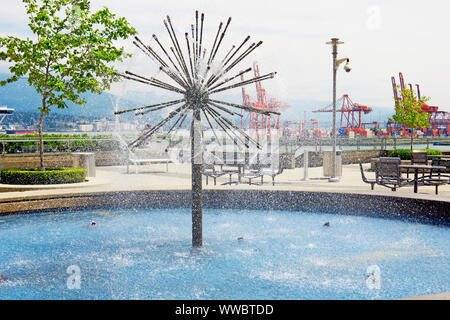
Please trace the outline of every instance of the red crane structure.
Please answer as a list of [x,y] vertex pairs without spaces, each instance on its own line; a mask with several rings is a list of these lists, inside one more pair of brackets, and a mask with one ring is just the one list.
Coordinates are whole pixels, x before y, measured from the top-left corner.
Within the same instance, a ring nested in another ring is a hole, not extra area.
[[[336,101],[336,112],[341,112],[340,127],[342,129],[362,129],[366,125],[373,123],[362,123],[362,115],[370,113],[372,110],[372,108],[356,103],[353,103],[347,94],[345,94]],[[326,107],[318,110],[314,110],[313,112],[333,112],[333,105],[331,104]],[[340,105],[340,108],[337,107]]]
[[[241,129],[245,130],[246,123],[248,123],[248,128],[252,136],[261,137],[280,136],[280,115],[271,114],[265,115],[253,112],[246,112],[248,116],[244,117],[242,114],[241,121]],[[254,101],[246,92],[244,86],[242,89],[243,105],[271,111],[281,111],[288,108],[289,104],[278,100],[274,98],[267,98],[266,94],[266,90],[262,88],[261,81],[257,81],[256,84],[257,101]],[[260,75],[258,63],[254,61],[253,68],[255,77],[259,77]],[[244,81],[243,73],[241,76],[242,81]]]
[[[284,121],[283,126],[283,134],[286,136],[297,135],[298,137],[302,137],[302,138],[307,136],[307,132],[306,130],[308,125],[309,125],[309,129],[312,129],[313,135],[314,136],[320,136],[319,125],[319,120],[311,119],[312,120],[294,121],[289,121],[291,120]],[[289,127],[293,126],[297,127],[297,130],[293,130]]]
[[[422,112],[426,112],[430,115],[428,120],[430,124],[430,132],[433,136],[438,134],[438,129],[445,129],[446,134],[450,134],[450,115],[448,112],[440,110],[438,106],[430,106],[424,103],[422,108]],[[387,130],[391,136],[393,131],[409,129],[405,126],[399,124],[394,121],[388,121],[387,126]],[[395,101],[402,101],[402,96],[398,93],[398,88],[395,77],[392,75],[391,79]],[[402,93],[405,89],[405,83],[404,78],[402,72],[399,72],[399,86]],[[419,85],[415,84],[418,99],[421,100],[421,94]],[[408,84],[410,90],[414,91],[412,84]]]

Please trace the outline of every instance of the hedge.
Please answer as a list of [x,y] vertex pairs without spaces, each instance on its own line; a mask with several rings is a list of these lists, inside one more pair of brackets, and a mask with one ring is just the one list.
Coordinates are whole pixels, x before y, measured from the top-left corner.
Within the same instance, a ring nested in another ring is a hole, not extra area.
[[47,167],[45,171],[40,171],[36,168],[12,169],[5,169],[0,172],[1,183],[6,184],[28,185],[45,184],[53,184],[76,183],[85,181],[87,170],[83,168]]
[[[81,152],[104,151],[114,151],[122,149],[121,142],[114,136],[110,134],[99,134],[91,136],[87,134],[44,134],[44,152]],[[12,136],[4,134],[0,136],[0,140],[4,140],[0,145],[0,149],[1,153],[6,153],[10,154],[17,153],[34,153],[39,152],[39,135],[24,135]],[[171,135],[160,134],[156,136],[159,139],[168,139],[170,148],[182,141],[181,137],[176,138]],[[137,136],[135,135],[123,136],[124,141],[133,141]]]
[[[108,134],[106,135],[99,134],[94,136],[90,136],[86,134],[44,134],[44,148],[46,152],[72,152],[79,151],[83,152],[98,151],[112,151],[120,149],[120,143],[113,136]],[[0,140],[7,140],[0,145],[2,153],[13,153],[24,152],[29,153],[38,152],[39,144],[39,135],[22,135],[16,136],[4,135],[0,135]],[[17,140],[31,140],[29,141],[15,141]]]
[[[389,152],[389,157],[400,157],[402,161],[403,160],[411,160],[411,150],[409,149],[395,149],[390,151]],[[429,154],[427,155],[442,155],[442,153],[440,150],[432,149],[414,149],[413,152],[416,151],[425,151]]]

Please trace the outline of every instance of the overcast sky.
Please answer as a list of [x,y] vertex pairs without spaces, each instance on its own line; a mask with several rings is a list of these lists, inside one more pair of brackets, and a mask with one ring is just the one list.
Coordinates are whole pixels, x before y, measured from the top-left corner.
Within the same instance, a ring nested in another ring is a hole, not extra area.
[[[349,57],[353,70],[347,74],[342,68],[338,75],[338,94],[348,93],[353,101],[372,106],[392,106],[391,76],[403,72],[406,83],[420,84],[422,95],[431,96],[430,105],[437,105],[443,110],[450,111],[449,79],[450,25],[450,0],[397,0],[393,1],[383,0],[321,0],[317,1],[283,0],[270,1],[238,0],[193,0],[189,1],[159,0],[91,0],[94,9],[106,6],[119,15],[125,16],[138,31],[143,39],[149,41],[153,32],[165,41],[169,39],[162,21],[168,13],[180,35],[189,29],[194,19],[195,8],[205,13],[205,40],[207,44],[213,41],[219,22],[225,21],[230,15],[233,19],[222,46],[222,55],[234,44],[239,44],[248,34],[255,40],[263,40],[264,44],[251,57],[241,64],[241,69],[251,65],[254,60],[258,61],[262,73],[278,71],[277,77],[264,83],[269,96],[288,101],[304,99],[332,101],[332,79],[331,46],[324,44],[332,37],[337,37],[346,43],[338,48],[340,58]],[[27,26],[27,21],[21,0],[2,0],[2,9],[0,13],[0,35],[30,36]],[[123,66],[143,70],[149,66],[136,57],[134,62],[128,62]],[[7,65],[1,64],[0,72],[7,72]]]

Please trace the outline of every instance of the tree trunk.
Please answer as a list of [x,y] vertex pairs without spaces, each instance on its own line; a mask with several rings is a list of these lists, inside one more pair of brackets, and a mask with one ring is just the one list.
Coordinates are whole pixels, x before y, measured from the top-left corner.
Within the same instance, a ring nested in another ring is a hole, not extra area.
[[39,136],[39,145],[40,161],[40,165],[39,170],[41,171],[45,171],[44,158],[44,151],[43,132],[43,122],[45,114],[45,101],[43,101],[43,108],[41,111],[40,117],[38,130]]
[[414,128],[412,128],[411,131],[411,144],[410,149],[412,153],[413,150],[413,140],[414,132]]

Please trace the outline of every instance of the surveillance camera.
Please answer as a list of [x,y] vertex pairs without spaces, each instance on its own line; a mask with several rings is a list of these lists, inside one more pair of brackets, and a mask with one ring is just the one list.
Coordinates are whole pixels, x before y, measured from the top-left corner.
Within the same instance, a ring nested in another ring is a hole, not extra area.
[[350,72],[351,70],[351,66],[349,64],[349,60],[347,60],[347,62],[344,67],[344,69],[346,72]]

